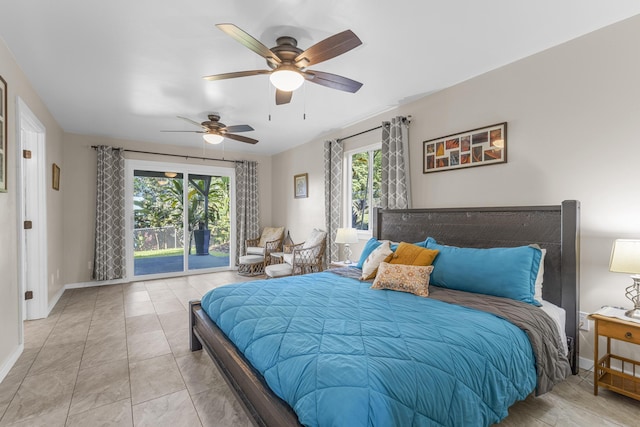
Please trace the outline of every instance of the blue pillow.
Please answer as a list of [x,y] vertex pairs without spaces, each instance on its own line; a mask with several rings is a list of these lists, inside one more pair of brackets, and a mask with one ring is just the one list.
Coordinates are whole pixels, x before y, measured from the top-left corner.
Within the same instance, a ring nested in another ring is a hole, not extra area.
[[[362,268],[364,262],[371,252],[381,245],[381,242],[376,239],[377,238],[371,237],[367,242],[362,250],[360,258],[356,266],[358,268]],[[421,242],[413,243],[415,245],[425,248],[427,247],[427,240]],[[391,249],[394,253],[400,243],[394,243],[389,245]]]
[[426,241],[426,248],[431,249],[436,249],[440,251],[433,263],[434,269],[431,275],[430,283],[436,286],[464,291],[509,298],[538,306],[542,305],[534,299],[535,289],[535,284],[540,264],[542,253],[541,249],[530,246],[482,249],[453,247],[438,244],[433,238],[429,237]]
[[[425,241],[413,243],[411,244],[424,248],[426,248],[427,241],[425,239]],[[399,243],[392,243],[394,244],[390,244],[390,246],[391,250],[395,252],[398,247]]]
[[373,251],[374,250],[382,244],[382,243],[377,240],[377,239],[373,237],[368,240],[363,249],[359,260],[356,266],[358,268],[362,268],[363,264],[366,259]]

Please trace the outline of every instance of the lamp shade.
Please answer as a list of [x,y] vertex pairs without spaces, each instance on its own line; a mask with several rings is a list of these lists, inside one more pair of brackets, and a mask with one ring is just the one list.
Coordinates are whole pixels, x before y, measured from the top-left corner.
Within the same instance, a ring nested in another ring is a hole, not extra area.
[[304,77],[293,67],[289,67],[283,66],[278,70],[273,72],[270,76],[270,81],[277,89],[288,92],[293,91],[299,88],[304,82]]
[[344,244],[358,243],[357,229],[353,228],[338,228],[336,235],[335,243]]
[[620,272],[632,274],[636,274],[640,273],[640,240],[624,239],[617,239],[614,243],[612,250],[610,262],[610,271],[615,272]]
[[203,135],[203,139],[208,143],[213,144],[219,144],[224,140],[223,136],[216,134],[208,133]]

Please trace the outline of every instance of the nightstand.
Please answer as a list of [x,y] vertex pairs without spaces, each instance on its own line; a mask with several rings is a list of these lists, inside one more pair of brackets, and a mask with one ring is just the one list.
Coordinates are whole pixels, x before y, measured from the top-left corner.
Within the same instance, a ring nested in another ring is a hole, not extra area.
[[331,261],[328,267],[329,269],[334,268],[340,268],[354,266],[358,265],[355,262],[347,263],[344,261]]
[[[613,317],[609,317],[597,314],[593,314],[588,317],[595,321],[594,350],[594,395],[598,395],[598,388],[603,387],[635,399],[640,400],[640,362],[619,356],[611,353],[611,338],[633,344],[640,345],[640,323],[632,322]],[[606,337],[606,354],[599,358],[599,337]]]

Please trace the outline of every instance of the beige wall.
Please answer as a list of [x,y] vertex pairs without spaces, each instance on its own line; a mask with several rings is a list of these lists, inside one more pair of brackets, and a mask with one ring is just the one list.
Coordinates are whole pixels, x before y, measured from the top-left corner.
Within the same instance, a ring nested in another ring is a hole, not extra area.
[[[222,158],[222,152],[208,146],[204,156],[202,149],[191,149],[136,141],[118,140],[102,137],[71,134],[67,133],[64,137],[64,163],[72,166],[65,169],[64,180],[65,191],[64,196],[64,223],[62,228],[64,236],[64,284],[86,283],[91,281],[94,246],[96,171],[96,152],[90,147],[96,145],[105,145],[140,151],[160,152],[170,154],[188,155],[200,157]],[[271,157],[225,151],[224,158],[230,160],[254,160],[258,162],[260,198],[261,225],[270,225],[272,221],[271,172]],[[129,159],[148,160],[166,162],[214,165],[228,167],[233,165],[227,162],[218,162],[134,153],[125,153],[125,157]]]
[[[49,172],[53,161],[62,166],[62,131],[34,90],[2,40],[0,40],[0,75],[6,80],[8,87],[8,150],[7,155],[8,193],[0,193],[0,231],[0,295],[0,373],[19,350],[20,341],[19,297],[17,259],[17,231],[16,178],[17,143],[16,136],[16,107],[17,97],[21,98],[46,128],[46,165]],[[62,193],[51,190],[51,176],[48,172],[46,199],[48,240],[48,251],[50,255],[47,261],[48,274],[49,295],[56,295],[60,290],[63,284],[56,274],[62,267],[62,225],[62,214],[61,205]]]
[[[324,141],[328,139],[344,137],[364,129],[368,129],[379,126],[382,119],[372,119],[361,122],[356,127],[343,130],[330,135],[326,137],[291,149],[273,156],[273,172],[272,179],[274,191],[273,212],[273,218],[278,220],[290,230],[292,239],[297,243],[303,241],[314,228],[325,228],[324,167]],[[381,136],[381,131],[376,131],[345,140],[344,145],[344,152],[380,142]],[[308,173],[309,183],[309,198],[295,199],[293,191],[293,176],[301,173]],[[354,254],[358,254],[363,243],[351,245]]]
[[[628,275],[609,273],[608,268],[609,255],[614,238],[640,237],[640,202],[635,171],[640,152],[640,84],[640,57],[635,54],[640,36],[640,16],[627,20],[423,98],[326,137],[338,137],[367,129],[396,115],[413,115],[410,132],[411,168],[414,207],[435,207],[557,204],[565,199],[581,200],[581,311],[591,312],[604,304],[630,306],[623,289],[632,282]],[[422,141],[503,121],[508,122],[508,164],[428,174],[422,174]],[[319,175],[322,166],[318,161],[322,143],[321,139],[273,157],[277,172],[273,177],[273,188],[289,187],[292,174],[308,169]],[[292,230],[303,228],[310,222],[324,224],[323,194],[310,194],[313,206],[293,201],[290,190],[274,194],[274,217],[283,217]],[[592,358],[592,332],[582,332],[581,357]]]

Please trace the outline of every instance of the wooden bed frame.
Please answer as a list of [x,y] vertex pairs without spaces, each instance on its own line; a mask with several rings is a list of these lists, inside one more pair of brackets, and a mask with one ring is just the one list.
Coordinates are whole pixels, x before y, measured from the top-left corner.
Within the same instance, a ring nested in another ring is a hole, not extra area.
[[[375,209],[372,216],[373,235],[377,238],[398,241],[416,242],[431,236],[440,243],[448,245],[479,248],[520,246],[535,243],[546,249],[543,295],[544,299],[564,308],[566,312],[566,331],[569,347],[572,370],[575,375],[578,370],[579,239],[579,202],[570,200],[553,206],[477,208],[385,210]],[[300,426],[297,417],[289,405],[274,394],[260,375],[203,311],[199,301],[190,301],[190,345],[192,352],[204,348],[210,356],[254,423],[259,426]]]

